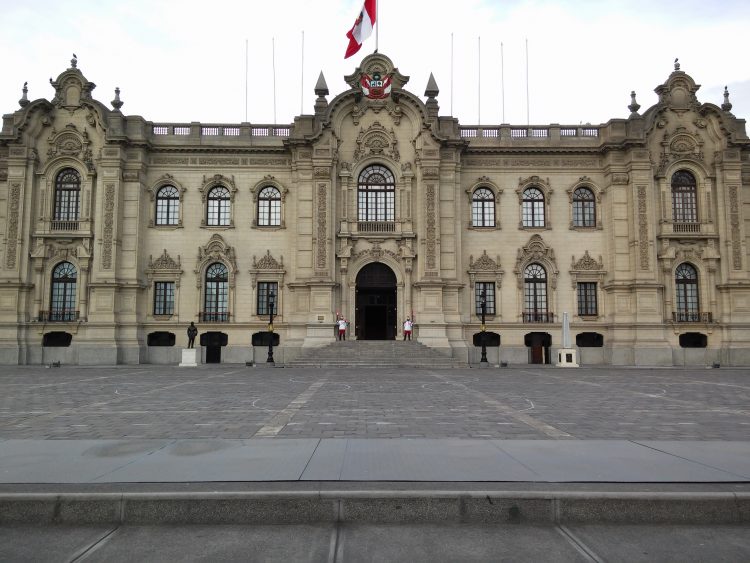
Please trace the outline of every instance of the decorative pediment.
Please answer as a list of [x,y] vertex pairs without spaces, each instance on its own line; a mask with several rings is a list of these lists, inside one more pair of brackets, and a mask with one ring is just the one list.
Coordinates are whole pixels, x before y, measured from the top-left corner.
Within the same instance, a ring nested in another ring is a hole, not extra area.
[[473,255],[470,256],[470,270],[481,271],[495,271],[498,269],[498,265],[499,257],[497,262],[488,256],[486,250],[484,250],[482,255],[474,262]]
[[220,234],[214,233],[205,246],[199,247],[196,273],[200,272],[203,266],[209,262],[220,261],[229,266],[231,270],[236,271],[236,257],[234,248],[228,245]]
[[256,260],[256,256],[253,256],[253,269],[258,270],[279,270],[283,269],[283,255],[281,258],[281,262],[278,261],[271,255],[270,250],[267,250],[267,254],[260,259],[261,260]]
[[50,83],[55,90],[55,95],[51,103],[59,108],[64,108],[71,111],[82,106],[82,101],[92,101],[91,93],[96,85],[86,79],[77,67],[77,58],[74,53],[71,63],[71,67],[58,76],[57,80],[50,79]]
[[483,253],[476,261],[471,254],[469,260],[469,268],[468,272],[470,280],[470,286],[474,287],[475,281],[495,281],[500,288],[501,282],[504,271],[500,265],[500,259],[498,255],[495,260],[488,256],[487,251],[483,249]]
[[50,159],[58,157],[70,157],[85,162],[91,170],[93,166],[93,161],[92,152],[90,148],[90,140],[86,130],[81,131],[72,123],[67,125],[62,131],[57,132],[54,128],[47,140],[48,148],[47,155]]
[[523,288],[523,273],[526,267],[532,263],[539,263],[545,267],[549,279],[553,288],[555,288],[559,271],[553,249],[547,245],[540,235],[534,234],[525,247],[518,249],[516,264],[514,272],[516,274],[519,288]]
[[654,90],[659,96],[659,104],[669,107],[672,110],[679,113],[698,108],[699,103],[695,94],[701,86],[696,84],[690,76],[680,70],[680,65],[677,59],[675,61],[675,69],[666,82]]
[[209,191],[214,187],[218,185],[224,186],[229,190],[231,201],[234,202],[235,196],[237,189],[235,183],[234,176],[228,177],[221,174],[216,174],[209,177],[203,175],[203,184],[201,188],[199,188],[201,195],[202,202],[205,203]]
[[361,129],[356,141],[357,145],[353,157],[354,161],[357,162],[368,156],[386,156],[397,162],[400,162],[400,154],[398,148],[398,143],[393,128],[389,131],[377,121],[366,129]]
[[672,163],[678,161],[691,161],[703,165],[705,161],[704,157],[703,148],[704,143],[699,132],[690,133],[685,127],[679,126],[673,132],[665,131],[661,144],[662,149],[659,166],[657,170],[657,176],[664,176]]
[[603,263],[600,255],[598,262],[592,258],[587,249],[583,256],[577,261],[575,260],[575,256],[572,256],[572,269],[575,270],[590,271],[594,271],[603,270]]
[[150,255],[149,260],[149,270],[179,270],[181,266],[180,258],[179,254],[176,262],[168,253],[166,249],[164,251],[155,261]]
[[259,279],[262,281],[273,281],[279,284],[279,288],[283,283],[283,279],[286,272],[283,263],[283,256],[277,261],[268,249],[267,253],[258,260],[255,255],[253,258],[253,266],[249,271],[251,278],[251,286],[255,289]]

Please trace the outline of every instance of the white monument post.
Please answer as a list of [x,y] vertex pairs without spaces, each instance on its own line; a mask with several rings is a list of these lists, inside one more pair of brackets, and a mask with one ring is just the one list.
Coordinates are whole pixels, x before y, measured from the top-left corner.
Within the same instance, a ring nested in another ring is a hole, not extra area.
[[178,367],[197,367],[198,363],[197,362],[197,348],[182,348],[182,360]]
[[576,356],[577,356],[577,352],[572,346],[570,334],[570,328],[569,324],[568,313],[564,311],[563,315],[562,338],[562,348],[558,350],[558,361],[555,367],[579,367]]

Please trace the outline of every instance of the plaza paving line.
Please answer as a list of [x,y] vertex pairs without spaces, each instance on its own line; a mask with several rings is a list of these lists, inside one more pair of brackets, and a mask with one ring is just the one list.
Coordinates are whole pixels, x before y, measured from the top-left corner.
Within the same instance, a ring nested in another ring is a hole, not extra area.
[[280,411],[264,426],[255,433],[254,437],[258,438],[265,437],[275,437],[289,423],[294,416],[312,397],[318,390],[326,384],[327,379],[323,378],[313,383],[302,393],[292,400],[286,408]]
[[[706,404],[682,399],[678,399],[667,396],[665,390],[664,394],[647,393],[625,389],[622,390],[633,395],[646,397],[656,399],[661,399],[674,404],[684,406],[693,409],[702,409],[701,412],[711,412],[750,416],[750,410],[736,409],[717,406],[706,409]],[[598,383],[578,380],[552,374],[525,370],[524,373],[561,380],[567,383],[575,383],[602,388],[606,387]]]
[[499,401],[484,393],[452,380],[438,373],[432,372],[432,375],[447,384],[460,389],[480,399],[487,405],[493,406],[502,414],[520,422],[542,433],[551,438],[562,439],[575,439],[574,436],[559,429],[553,426],[538,420]]

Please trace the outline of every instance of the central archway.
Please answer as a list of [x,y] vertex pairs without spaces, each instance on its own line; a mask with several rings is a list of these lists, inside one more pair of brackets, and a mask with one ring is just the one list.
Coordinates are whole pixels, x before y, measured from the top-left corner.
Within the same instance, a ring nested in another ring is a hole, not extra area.
[[356,283],[355,334],[358,340],[390,340],[395,339],[397,332],[397,282],[395,273],[386,265],[375,261],[363,267],[357,274]]

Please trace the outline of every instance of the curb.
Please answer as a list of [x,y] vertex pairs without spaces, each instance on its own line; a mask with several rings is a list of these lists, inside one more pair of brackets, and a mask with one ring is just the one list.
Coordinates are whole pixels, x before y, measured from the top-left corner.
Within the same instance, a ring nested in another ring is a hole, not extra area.
[[750,524],[750,493],[740,492],[711,493],[595,492],[545,491],[440,491],[418,490],[394,491],[332,491],[219,492],[119,493],[0,493],[0,525],[25,523],[42,524],[253,524],[351,523],[423,523],[566,524],[570,523],[687,524]]

